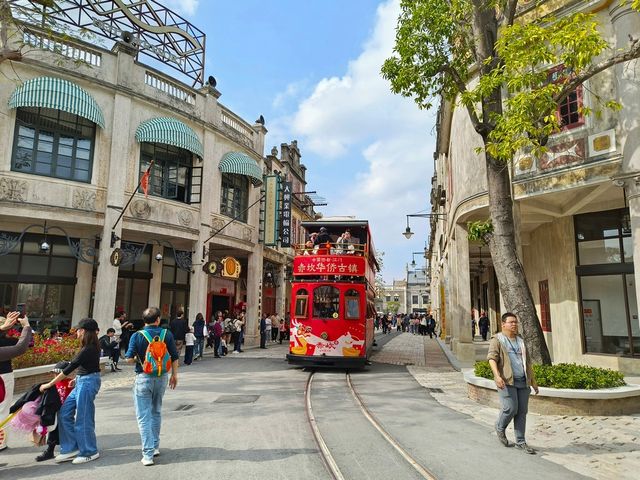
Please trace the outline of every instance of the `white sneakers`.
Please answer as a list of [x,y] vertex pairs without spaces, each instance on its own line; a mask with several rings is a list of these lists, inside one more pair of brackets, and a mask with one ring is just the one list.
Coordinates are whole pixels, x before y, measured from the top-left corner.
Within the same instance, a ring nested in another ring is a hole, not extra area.
[[75,451],[64,454],[60,454],[56,456],[54,460],[56,463],[60,463],[70,461],[72,461],[72,464],[81,464],[90,462],[99,458],[100,454],[98,452],[90,456],[78,456],[80,451]]
[[99,458],[99,454],[98,452],[93,455],[89,456],[77,456],[77,457],[73,459],[72,464],[81,464],[90,462]]
[[[150,466],[154,465],[154,462],[153,458],[150,458],[142,457],[141,462],[144,466]],[[153,457],[157,457],[160,456],[160,450],[158,449],[154,449],[153,456]]]
[[60,454],[56,456],[54,460],[56,463],[60,463],[73,460],[77,455],[78,457],[79,451],[77,450],[64,454]]

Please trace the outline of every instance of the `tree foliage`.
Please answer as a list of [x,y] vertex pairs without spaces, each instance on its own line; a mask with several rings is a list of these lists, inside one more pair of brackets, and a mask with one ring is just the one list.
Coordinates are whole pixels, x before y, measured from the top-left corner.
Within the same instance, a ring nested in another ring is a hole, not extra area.
[[[440,95],[450,100],[457,99],[467,110],[478,133],[487,133],[485,151],[498,160],[509,163],[517,152],[527,149],[537,155],[544,153],[548,137],[560,130],[560,119],[555,114],[558,103],[587,79],[612,65],[640,57],[640,39],[631,39],[628,50],[620,52],[613,49],[603,37],[594,14],[578,13],[561,18],[547,17],[528,23],[509,22],[517,6],[517,1],[486,1],[485,7],[495,5],[501,23],[498,37],[492,40],[493,54],[485,58],[479,58],[471,25],[478,20],[473,6],[483,2],[468,0],[403,0],[397,33],[394,55],[384,62],[381,74],[390,81],[393,93],[413,97],[420,108],[430,108]],[[501,87],[507,90],[500,114],[482,115],[481,102]],[[620,109],[620,105],[614,101],[601,99],[596,109],[584,108],[582,114],[598,113],[601,108]],[[549,68],[562,65],[562,73],[556,81],[549,80]],[[598,64],[593,61],[606,53],[613,55]],[[634,0],[631,7],[640,11],[640,0]]]

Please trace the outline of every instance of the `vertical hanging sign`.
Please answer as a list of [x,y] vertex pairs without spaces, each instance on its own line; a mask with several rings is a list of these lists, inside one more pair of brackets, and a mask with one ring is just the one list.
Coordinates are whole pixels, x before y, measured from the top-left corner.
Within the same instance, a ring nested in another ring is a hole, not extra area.
[[264,221],[264,245],[269,246],[276,246],[278,238],[278,220],[279,178],[275,175],[270,175],[265,177],[265,198]]
[[283,182],[281,219],[281,247],[291,247],[292,229],[291,209],[292,195],[292,182]]

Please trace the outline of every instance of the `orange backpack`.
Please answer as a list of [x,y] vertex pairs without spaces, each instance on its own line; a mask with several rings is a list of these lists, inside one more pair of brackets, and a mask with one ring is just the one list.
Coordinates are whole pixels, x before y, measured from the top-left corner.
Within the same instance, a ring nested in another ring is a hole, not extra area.
[[161,335],[153,337],[145,330],[141,330],[140,332],[149,343],[147,347],[142,365],[143,372],[150,375],[160,376],[170,370],[172,362],[167,346],[165,342],[165,338],[167,331],[166,329],[162,329]]

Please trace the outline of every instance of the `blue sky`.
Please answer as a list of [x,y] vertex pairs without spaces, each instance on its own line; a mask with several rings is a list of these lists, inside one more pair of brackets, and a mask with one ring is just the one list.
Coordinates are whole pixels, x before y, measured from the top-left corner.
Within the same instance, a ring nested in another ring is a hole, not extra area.
[[[349,0],[236,0],[172,0],[162,2],[180,12],[207,35],[205,76],[215,75],[223,104],[250,122],[264,114],[268,134],[265,149],[297,139],[307,169],[308,190],[315,190],[328,201],[329,206],[318,208],[325,215],[351,215],[370,221],[377,249],[385,252],[383,275],[387,281],[404,278],[405,265],[412,260],[411,252],[422,251],[428,235],[427,219],[411,218],[412,230],[417,233],[408,241],[401,234],[406,226],[406,214],[427,211],[430,180],[433,170],[435,111],[419,111],[412,100],[393,95],[379,73],[382,62],[392,53],[399,1]],[[416,255],[418,264],[424,260]]]

